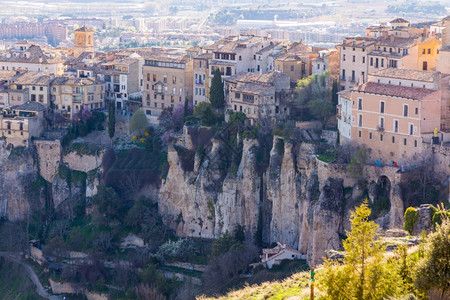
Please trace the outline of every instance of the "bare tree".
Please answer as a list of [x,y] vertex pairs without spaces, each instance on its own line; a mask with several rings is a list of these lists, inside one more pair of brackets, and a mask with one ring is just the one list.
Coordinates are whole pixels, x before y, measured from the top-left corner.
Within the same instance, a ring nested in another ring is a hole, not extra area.
[[97,237],[94,243],[96,247],[99,251],[104,252],[108,251],[112,246],[113,234],[112,232],[101,232]]

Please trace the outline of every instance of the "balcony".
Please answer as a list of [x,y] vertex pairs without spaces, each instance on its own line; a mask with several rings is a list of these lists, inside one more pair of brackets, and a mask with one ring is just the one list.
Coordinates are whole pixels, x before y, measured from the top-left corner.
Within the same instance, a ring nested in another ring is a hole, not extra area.
[[377,131],[384,132],[385,128],[384,130],[384,126],[379,125],[378,127],[377,125]]
[[82,103],[82,97],[80,96],[74,96],[72,100],[73,103]]

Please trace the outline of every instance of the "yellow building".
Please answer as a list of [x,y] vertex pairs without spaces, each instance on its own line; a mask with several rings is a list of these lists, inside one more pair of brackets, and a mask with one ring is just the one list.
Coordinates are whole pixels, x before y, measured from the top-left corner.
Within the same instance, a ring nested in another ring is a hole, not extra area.
[[75,38],[74,55],[75,57],[79,57],[82,53],[87,52],[92,53],[95,51],[94,48],[94,31],[90,29],[89,29],[85,26],[84,26],[74,31]]

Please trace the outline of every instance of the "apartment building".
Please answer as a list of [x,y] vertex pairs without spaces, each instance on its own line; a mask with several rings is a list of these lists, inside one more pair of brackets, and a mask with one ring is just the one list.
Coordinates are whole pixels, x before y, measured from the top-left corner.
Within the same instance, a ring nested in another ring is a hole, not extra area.
[[62,75],[64,72],[64,59],[61,54],[61,53],[47,49],[35,44],[26,41],[15,44],[13,49],[3,52],[0,58],[0,70],[27,70],[35,72],[40,72],[47,74]]
[[212,59],[213,55],[212,53],[204,53],[193,57],[193,71],[194,75],[193,80],[193,104],[194,106],[202,102],[209,102],[209,89],[210,87],[208,83],[210,82],[209,69],[209,61]]
[[192,101],[193,97],[193,60],[191,56],[180,54],[170,54],[166,53],[158,56],[153,56],[145,59],[143,70],[144,79],[143,82],[143,89],[142,106],[147,116],[151,122],[157,122],[157,118],[161,113],[164,108],[171,107],[175,107],[179,102],[183,103],[187,99]]
[[440,40],[430,32],[427,26],[423,29],[409,27],[409,22],[401,18],[391,21],[391,27],[382,26],[367,28],[367,37],[346,38],[338,47],[340,51],[340,75],[341,89],[347,89],[358,85],[367,81],[367,75],[382,69],[391,68],[430,71],[436,70],[436,64],[441,44]]
[[[367,82],[359,85],[347,93],[339,95],[351,102],[351,140],[364,145],[371,149],[370,155],[373,160],[378,159],[384,163],[397,162],[406,162],[412,159],[421,152],[424,138],[430,138],[435,130],[440,128],[441,117],[440,112],[441,104],[440,75],[435,72],[408,70],[388,68],[369,75]],[[341,136],[348,138],[343,121],[349,121],[343,118],[344,112],[343,102],[339,112],[341,123],[339,128]]]
[[133,58],[122,58],[124,59],[117,58],[111,61],[100,64],[100,69],[97,76],[105,82],[105,95],[106,99],[115,101],[117,110],[125,109],[129,100],[133,100],[140,99],[141,95],[141,91],[143,59]]
[[232,111],[245,113],[247,117],[250,121],[251,125],[256,125],[259,119],[268,119],[273,121],[278,117],[282,117],[288,114],[287,104],[280,101],[283,92],[289,91],[290,87],[290,76],[281,72],[273,71],[265,74],[257,74],[246,72],[235,75],[224,80],[224,84],[227,109]]
[[3,110],[0,119],[0,135],[5,138],[8,144],[13,144],[15,147],[20,146],[28,146],[29,139],[33,137],[40,137],[45,129],[45,115],[47,108],[42,104],[35,102],[27,102],[18,106],[13,106]]
[[[326,50],[320,50],[318,53],[318,57],[311,59],[312,71],[312,75],[320,75],[326,72],[334,73],[338,71],[339,67],[339,54],[337,49],[330,49]],[[338,74],[333,74],[337,79]]]
[[105,107],[104,90],[104,82],[94,78],[80,78],[69,76],[65,76],[63,77],[58,77],[53,80],[51,84],[51,96],[54,106],[54,110],[61,113],[63,117],[69,120],[72,120],[76,114],[80,111],[82,107],[87,107],[91,109],[102,109]]
[[248,72],[259,73],[257,65],[262,64],[257,61],[257,52],[266,47],[270,44],[270,40],[266,37],[255,36],[248,34],[244,34],[237,36],[231,36],[221,40],[209,46],[202,48],[207,52],[213,52],[213,57],[210,62],[209,67],[209,74],[211,79],[215,69],[219,69],[223,78],[229,77],[244,72]]

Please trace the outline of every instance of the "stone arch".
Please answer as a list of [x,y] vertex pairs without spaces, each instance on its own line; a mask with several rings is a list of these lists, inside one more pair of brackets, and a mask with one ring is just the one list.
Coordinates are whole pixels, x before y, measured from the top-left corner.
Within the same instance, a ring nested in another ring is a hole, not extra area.
[[388,176],[384,175],[380,175],[376,181],[372,181],[369,188],[369,205],[372,210],[371,219],[376,220],[385,230],[389,225],[389,218],[385,216],[387,216],[390,211],[391,207],[391,198],[392,186],[391,181]]

